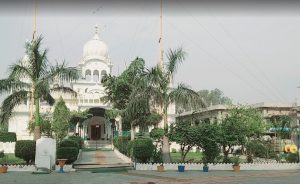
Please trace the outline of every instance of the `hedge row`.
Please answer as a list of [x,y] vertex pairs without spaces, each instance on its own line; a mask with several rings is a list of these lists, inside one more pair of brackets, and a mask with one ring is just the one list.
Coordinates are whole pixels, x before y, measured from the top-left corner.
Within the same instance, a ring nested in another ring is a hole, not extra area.
[[77,138],[74,136],[71,137],[71,138],[64,140],[58,144],[57,153],[56,152],[57,159],[67,159],[66,163],[68,164],[72,163],[77,160],[77,157],[82,144],[81,142],[82,140],[81,138]]
[[21,141],[17,141],[15,147],[15,156],[24,159],[26,162],[26,164],[33,163],[35,159],[36,146],[36,142],[32,140],[19,140]]
[[16,142],[17,138],[16,137],[16,133],[14,132],[0,132],[0,142]]

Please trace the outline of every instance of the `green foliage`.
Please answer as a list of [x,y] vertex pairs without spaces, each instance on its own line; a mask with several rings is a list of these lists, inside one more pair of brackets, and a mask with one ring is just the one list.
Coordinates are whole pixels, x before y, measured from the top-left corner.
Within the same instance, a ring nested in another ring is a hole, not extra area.
[[68,140],[72,140],[76,142],[79,146],[79,149],[81,149],[83,144],[83,139],[81,137],[77,136],[70,136],[69,135]]
[[[224,95],[222,91],[221,90],[216,88],[217,89],[211,90],[201,90],[197,92],[202,99],[203,99],[207,106],[222,104],[230,105],[232,104],[232,100]],[[184,108],[183,109],[180,105],[176,105],[176,109],[178,113],[184,112],[185,111],[189,111],[193,109],[195,109],[190,107]],[[197,110],[196,108],[195,110]]]
[[64,101],[61,97],[57,103],[56,102],[55,108],[53,114],[53,120],[52,127],[53,131],[55,134],[56,139],[57,139],[59,143],[63,138],[67,136],[68,129],[69,125],[70,112],[66,105]]
[[168,135],[171,141],[173,141],[180,145],[180,151],[182,156],[181,158],[181,162],[185,162],[185,158],[187,154],[192,148],[194,145],[195,147],[198,142],[198,129],[192,126],[191,125],[190,123],[183,120],[178,120],[180,121],[176,121],[176,123],[171,126],[169,135]]
[[0,158],[3,158],[4,156],[4,151],[2,151],[4,150],[0,151]]
[[80,145],[74,140],[68,139],[66,139],[64,140],[59,143],[59,147],[74,147],[78,149],[80,149]]
[[203,153],[204,163],[214,163],[217,156],[218,158],[220,151],[218,143],[220,139],[220,131],[219,126],[215,123],[211,123],[213,124],[202,122],[198,127],[194,127],[197,129],[196,138],[197,139],[196,144],[199,147],[203,149]]
[[129,137],[118,136],[120,137],[115,137],[113,141],[114,145],[114,147],[115,147],[122,153],[128,156],[129,156],[128,150],[128,146],[129,142],[130,142]]
[[68,164],[72,163],[77,160],[77,157],[79,152],[78,148],[74,147],[61,147],[57,148],[57,159],[69,159],[65,162]]
[[153,129],[152,129],[150,133],[150,137],[155,140],[159,140],[162,139],[163,135],[164,137],[164,129],[160,128],[155,128]]
[[177,150],[174,148],[172,148],[171,151],[173,153],[177,153]]
[[152,140],[153,139],[148,138],[144,138],[142,139],[138,139],[134,140],[133,147],[133,157],[139,162],[145,163],[149,161],[152,156],[154,150],[154,146]]
[[34,162],[35,158],[36,144],[36,142],[31,140],[20,140],[16,142],[15,149],[15,153],[16,157],[17,157],[21,158],[25,160],[27,164]]
[[238,166],[239,165],[241,161],[239,157],[237,156],[231,158],[231,163],[233,163],[233,165]]
[[[40,126],[40,130],[41,134],[46,136],[48,137],[52,137],[52,128],[51,121],[51,117],[48,116],[51,115],[49,111],[47,114],[40,115],[39,120]],[[35,128],[36,122],[35,124],[35,119],[34,117],[33,119],[28,125],[28,129],[30,133],[33,133]],[[33,116],[35,117],[35,115]]]
[[[200,152],[188,152],[186,156],[186,160],[189,162],[193,162],[196,163],[201,161],[202,160],[203,162],[203,154],[202,152],[198,153]],[[179,152],[175,153],[171,153],[172,162],[175,163],[180,163],[181,161],[181,153]]]
[[[42,41],[43,37],[39,36],[31,42],[27,42],[25,46],[27,59],[25,60],[20,60],[14,64],[9,67],[9,76],[5,79],[0,80],[0,93],[5,93],[9,94],[3,101],[1,107],[0,119],[0,123],[4,123],[7,122],[12,113],[14,107],[20,104],[29,99],[30,101],[33,100],[35,107],[35,114],[37,114],[35,122],[35,126],[40,126],[39,113],[40,107],[40,101],[47,101],[51,106],[54,102],[54,99],[51,95],[51,91],[55,91],[68,92],[75,93],[69,88],[56,86],[50,90],[51,83],[56,79],[60,79],[60,81],[70,81],[79,77],[78,73],[76,68],[66,67],[66,63],[60,64],[56,63],[54,66],[48,61],[47,56],[47,49],[41,50]],[[33,108],[29,110],[33,113]],[[26,79],[26,82],[23,80],[20,79]]]
[[268,143],[263,141],[255,140],[251,140],[253,141],[249,141],[246,145],[247,158],[248,162],[252,162],[252,158],[253,156],[256,157],[265,158],[269,158],[270,156],[271,149],[268,147]]
[[14,132],[0,132],[0,142],[16,142],[17,138],[16,137],[16,133]]
[[14,154],[6,154],[1,158],[0,156],[0,165],[25,165],[26,163],[27,162],[22,159],[17,157],[16,158]]
[[133,147],[134,141],[129,141],[127,145],[127,156],[131,158],[132,156],[133,158]]
[[233,146],[238,145],[245,145],[247,141],[247,138],[253,137],[257,137],[263,132],[264,128],[264,120],[260,112],[259,113],[256,109],[249,107],[245,107],[241,106],[243,107],[235,107],[229,110],[228,116],[224,119],[223,119],[221,124],[220,125],[220,137],[223,138],[219,140],[219,142],[222,147],[223,152],[225,156],[228,155],[229,152]]
[[299,153],[297,152],[295,153],[288,153],[286,157],[286,161],[290,163],[298,163],[298,161]]
[[145,61],[141,58],[137,58],[133,61],[132,61],[128,68],[119,76],[118,77],[109,75],[104,77],[104,79],[102,80],[106,95],[106,96],[100,99],[105,102],[110,102],[115,109],[122,110],[126,109],[127,105],[128,104],[130,100],[130,96],[133,90],[134,86],[133,82],[136,77],[140,76],[144,69],[145,65]]
[[8,123],[6,122],[5,121],[2,125],[0,122],[0,132],[8,132]]

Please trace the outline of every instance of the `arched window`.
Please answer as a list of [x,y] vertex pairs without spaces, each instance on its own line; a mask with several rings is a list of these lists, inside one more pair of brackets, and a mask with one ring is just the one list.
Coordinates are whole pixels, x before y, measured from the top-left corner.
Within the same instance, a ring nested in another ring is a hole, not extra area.
[[87,87],[85,90],[85,93],[87,93],[88,89]]
[[91,71],[90,70],[86,70],[85,75],[85,79],[88,81],[92,80],[91,79]]
[[93,80],[94,82],[98,82],[99,80],[99,71],[98,70],[94,70],[93,73]]
[[108,73],[104,70],[102,70],[101,73],[101,79],[102,81],[103,77]]

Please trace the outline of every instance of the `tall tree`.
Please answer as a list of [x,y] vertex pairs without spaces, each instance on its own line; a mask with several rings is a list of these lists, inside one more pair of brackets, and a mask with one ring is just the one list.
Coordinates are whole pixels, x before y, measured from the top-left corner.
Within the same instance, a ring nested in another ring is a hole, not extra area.
[[53,114],[53,116],[52,129],[55,134],[55,138],[60,142],[63,138],[67,136],[69,125],[70,116],[70,112],[61,96],[60,98],[56,104],[55,107]]
[[[230,105],[232,104],[232,100],[228,97],[224,96],[224,94],[220,89],[216,88],[217,89],[209,90],[205,90],[207,89],[201,90],[197,92],[199,95],[207,105],[208,106],[221,104],[224,105]],[[179,105],[181,104],[176,105],[176,111],[179,113],[181,113],[185,111],[196,110],[191,107],[188,107],[184,108]]]
[[166,163],[171,162],[169,138],[167,137],[168,131],[168,109],[170,104],[174,103],[179,104],[184,108],[190,106],[194,107],[205,106],[204,102],[203,102],[198,93],[194,91],[188,87],[184,84],[180,84],[176,87],[170,87],[172,83],[174,75],[176,71],[179,64],[184,61],[185,57],[185,53],[181,48],[174,50],[169,50],[167,54],[168,61],[163,68],[158,65],[150,69],[146,69],[140,77],[136,79],[137,90],[134,91],[132,95],[135,96],[135,99],[147,99],[151,106],[158,109],[163,118],[163,126],[165,131],[165,135],[163,138],[163,145],[162,149],[163,155],[163,161]]
[[105,88],[106,95],[101,100],[112,103],[113,107],[116,109],[112,110],[122,116],[123,120],[123,128],[131,129],[131,138],[134,139],[134,127],[139,126],[145,126],[149,125],[154,124],[160,121],[161,117],[156,113],[151,110],[147,99],[143,99],[135,98],[135,95],[132,93],[137,90],[137,86],[135,84],[135,80],[139,78],[144,71],[145,67],[145,61],[141,58],[136,58],[122,74],[118,76],[113,76],[109,75],[104,78],[103,84]]
[[226,158],[230,152],[232,147],[238,145],[244,146],[249,138],[253,137],[254,138],[259,136],[264,130],[265,122],[261,113],[254,108],[243,106],[235,107],[229,110],[229,112],[226,118],[224,118],[220,124],[220,138],[219,142],[222,148],[223,153]]
[[0,122],[2,123],[7,122],[10,117],[15,106],[22,104],[25,101],[29,99],[31,104],[30,109],[31,115],[33,115],[34,107],[35,104],[35,121],[34,140],[40,138],[40,101],[46,101],[51,105],[55,102],[51,94],[51,90],[57,90],[65,92],[72,92],[75,94],[70,88],[65,87],[61,87],[51,88],[51,83],[56,79],[69,82],[69,81],[76,80],[79,76],[76,68],[67,67],[65,63],[59,64],[57,62],[55,66],[51,65],[47,58],[47,49],[41,50],[42,37],[41,36],[31,42],[26,43],[25,47],[28,58],[26,61],[19,60],[16,64],[11,65],[9,68],[9,75],[7,79],[0,80],[0,93],[8,93],[9,95],[4,100],[1,107]]

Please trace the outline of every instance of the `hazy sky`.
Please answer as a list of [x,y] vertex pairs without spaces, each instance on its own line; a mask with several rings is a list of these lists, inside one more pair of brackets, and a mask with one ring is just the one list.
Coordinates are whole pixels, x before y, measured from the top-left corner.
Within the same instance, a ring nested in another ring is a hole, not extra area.
[[[219,88],[235,102],[245,103],[272,102],[294,102],[299,95],[300,77],[300,5],[289,0],[284,5],[275,1],[271,4],[267,1],[258,3],[238,3],[234,0],[223,3],[219,1],[207,2],[164,0],[164,27],[165,50],[182,46],[187,53],[187,57],[185,61],[178,69],[175,82],[184,82],[196,90]],[[52,62],[66,60],[69,65],[75,66],[81,61],[83,45],[93,37],[95,24],[100,25],[100,37],[108,45],[113,64],[113,73],[118,74],[137,56],[144,58],[148,66],[152,66],[159,61],[159,1],[153,1],[146,3],[142,1],[66,1],[39,1],[37,24],[38,33],[44,36],[43,46],[49,49],[48,59]],[[0,2],[0,78],[8,76],[6,72],[9,65],[15,62],[24,55],[24,42],[32,38],[33,24],[33,0],[28,1],[15,1],[8,3]]]

